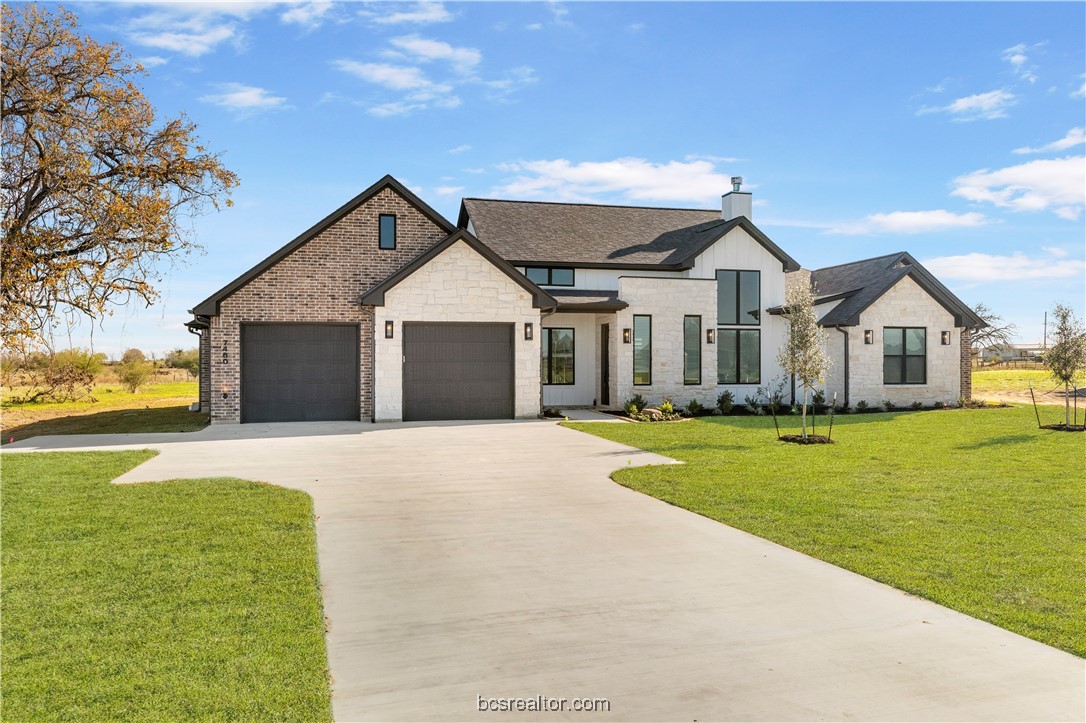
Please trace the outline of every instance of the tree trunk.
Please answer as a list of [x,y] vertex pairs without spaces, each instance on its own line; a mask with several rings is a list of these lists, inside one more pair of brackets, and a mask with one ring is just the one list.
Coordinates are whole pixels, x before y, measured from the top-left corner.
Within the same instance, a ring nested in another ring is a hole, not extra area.
[[1070,384],[1067,382],[1065,382],[1065,425],[1070,427]]
[[807,388],[804,386],[801,416],[802,424],[802,435],[803,439],[807,439],[806,413],[807,407]]

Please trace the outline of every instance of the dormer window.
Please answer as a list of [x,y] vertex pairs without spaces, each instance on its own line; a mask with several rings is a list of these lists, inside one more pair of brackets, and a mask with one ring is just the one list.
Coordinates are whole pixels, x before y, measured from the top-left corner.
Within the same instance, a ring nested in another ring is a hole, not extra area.
[[386,250],[392,250],[396,248],[396,216],[389,214],[381,214],[379,217],[379,249]]
[[525,274],[528,279],[541,286],[574,286],[574,269],[568,268],[536,267],[525,267]]

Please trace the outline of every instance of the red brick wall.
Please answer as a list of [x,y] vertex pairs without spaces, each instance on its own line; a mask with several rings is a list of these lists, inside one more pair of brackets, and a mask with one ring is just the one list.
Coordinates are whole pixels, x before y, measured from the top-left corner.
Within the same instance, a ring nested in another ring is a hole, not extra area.
[[967,328],[963,328],[961,332],[961,370],[960,395],[964,400],[968,401],[972,400],[971,391],[972,361],[971,334],[971,329]]
[[[212,422],[240,422],[240,324],[247,322],[326,322],[360,324],[360,420],[371,420],[373,412],[372,356],[373,336],[373,307],[359,307],[358,295],[375,285],[447,235],[446,231],[421,213],[391,188],[384,189],[221,302],[219,315],[211,318],[210,351],[211,356],[210,405]],[[397,248],[391,251],[378,249],[378,215],[390,213],[397,216]]]

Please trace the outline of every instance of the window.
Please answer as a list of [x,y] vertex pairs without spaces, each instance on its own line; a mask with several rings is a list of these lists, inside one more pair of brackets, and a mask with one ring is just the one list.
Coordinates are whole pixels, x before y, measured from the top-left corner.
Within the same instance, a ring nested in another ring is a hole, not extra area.
[[391,250],[396,248],[396,215],[382,214],[379,217],[379,249]]
[[718,384],[760,384],[760,330],[732,329],[718,329],[717,340],[718,370]]
[[883,331],[884,353],[884,384],[926,384],[926,329],[911,327],[885,327]]
[[574,385],[574,328],[544,328],[542,340],[542,372],[544,384],[567,385]]
[[723,325],[758,325],[760,321],[760,271],[717,270],[718,314],[717,323]]
[[634,315],[633,320],[633,384],[638,386],[651,385],[652,381],[651,367],[652,363],[652,351],[651,347],[652,327],[651,315]]
[[534,267],[525,267],[525,273],[526,277],[533,282],[539,285],[560,286],[574,286],[574,269],[568,268]]
[[683,339],[684,369],[684,385],[701,385],[701,316],[684,316]]

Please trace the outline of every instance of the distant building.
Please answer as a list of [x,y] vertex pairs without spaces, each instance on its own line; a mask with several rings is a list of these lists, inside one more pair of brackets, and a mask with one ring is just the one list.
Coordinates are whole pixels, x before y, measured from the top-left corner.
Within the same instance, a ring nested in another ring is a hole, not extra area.
[[1045,350],[1044,345],[1039,343],[1022,343],[1018,344],[996,344],[981,350],[981,358],[983,362],[1022,360],[1029,360],[1042,356]]

